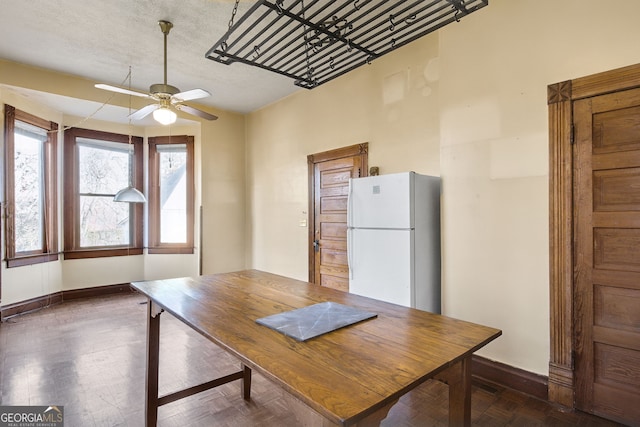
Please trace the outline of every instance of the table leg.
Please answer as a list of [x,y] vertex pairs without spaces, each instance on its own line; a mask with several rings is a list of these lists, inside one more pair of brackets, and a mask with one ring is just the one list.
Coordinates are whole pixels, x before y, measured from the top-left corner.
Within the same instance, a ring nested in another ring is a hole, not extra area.
[[466,357],[449,368],[447,374],[445,374],[449,388],[449,426],[471,426],[471,357]]
[[159,357],[159,348],[160,316],[161,310],[158,310],[154,303],[149,300],[148,303],[147,342],[146,391],[145,407],[146,417],[146,427],[155,427],[157,424],[158,400]]
[[242,389],[243,399],[248,401],[249,399],[250,401],[251,383],[251,377],[252,373],[251,369],[243,364],[242,365],[243,372],[242,385]]

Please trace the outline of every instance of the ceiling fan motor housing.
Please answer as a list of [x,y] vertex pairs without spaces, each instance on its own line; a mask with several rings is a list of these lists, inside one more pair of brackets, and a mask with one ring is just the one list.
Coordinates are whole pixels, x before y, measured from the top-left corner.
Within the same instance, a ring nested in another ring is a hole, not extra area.
[[150,92],[155,95],[161,95],[165,94],[169,96],[174,95],[180,92],[180,90],[176,87],[171,85],[165,84],[154,84],[150,86]]

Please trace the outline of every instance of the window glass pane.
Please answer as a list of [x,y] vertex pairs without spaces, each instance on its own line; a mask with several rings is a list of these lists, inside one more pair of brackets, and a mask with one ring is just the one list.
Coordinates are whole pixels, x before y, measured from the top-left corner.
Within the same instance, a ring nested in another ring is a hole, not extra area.
[[44,167],[44,144],[47,138],[45,130],[17,121],[16,122],[14,137],[14,174],[15,224],[15,252],[42,251],[44,244],[43,239],[44,209],[44,181],[43,177]]
[[133,147],[122,143],[117,146],[113,143],[109,143],[102,141],[83,139],[83,142],[78,142],[79,166],[79,192],[82,194],[108,194],[115,195],[119,190],[128,186],[129,182],[130,153]]
[[187,159],[186,146],[176,144],[159,150],[160,172],[160,243],[187,243],[187,192],[186,167]]
[[80,247],[84,248],[129,245],[130,238],[129,227],[130,206],[126,203],[113,202],[113,195],[123,188],[129,185],[129,173],[132,145],[84,138],[77,138],[80,203]]
[[130,204],[113,202],[112,197],[88,196],[80,196],[80,247],[92,247],[125,245],[129,245],[129,226]]

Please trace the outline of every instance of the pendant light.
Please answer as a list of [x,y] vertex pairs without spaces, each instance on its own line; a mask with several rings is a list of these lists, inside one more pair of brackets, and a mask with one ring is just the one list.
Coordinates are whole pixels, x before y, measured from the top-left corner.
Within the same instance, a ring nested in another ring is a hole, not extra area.
[[130,185],[129,186],[121,190],[116,193],[113,200],[116,202],[137,203],[145,203],[146,199],[143,193],[138,190]]
[[[146,201],[145,195],[133,186],[133,154],[131,149],[132,145],[131,111],[131,95],[129,95],[129,120],[128,151],[127,149],[129,163],[128,167],[129,175],[129,180],[127,188],[122,189],[116,193],[113,200],[116,202],[137,203],[145,203]],[[131,68],[129,65],[129,72],[128,76],[129,84],[129,90],[131,90]]]

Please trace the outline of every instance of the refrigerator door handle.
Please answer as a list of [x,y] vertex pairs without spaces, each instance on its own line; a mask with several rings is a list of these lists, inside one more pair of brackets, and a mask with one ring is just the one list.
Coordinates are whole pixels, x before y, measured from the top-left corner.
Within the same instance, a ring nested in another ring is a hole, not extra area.
[[352,177],[349,181],[348,189],[347,210],[347,257],[349,276],[350,281],[353,279],[352,256],[352,230],[351,228],[353,224],[353,204],[352,193],[353,189],[352,185],[353,179]]
[[347,258],[349,275],[349,279],[352,280],[353,279],[352,258],[352,229],[349,227],[347,227]]
[[352,184],[353,178],[350,178],[349,180],[347,200],[347,227],[352,227],[353,225],[353,211],[352,190]]

